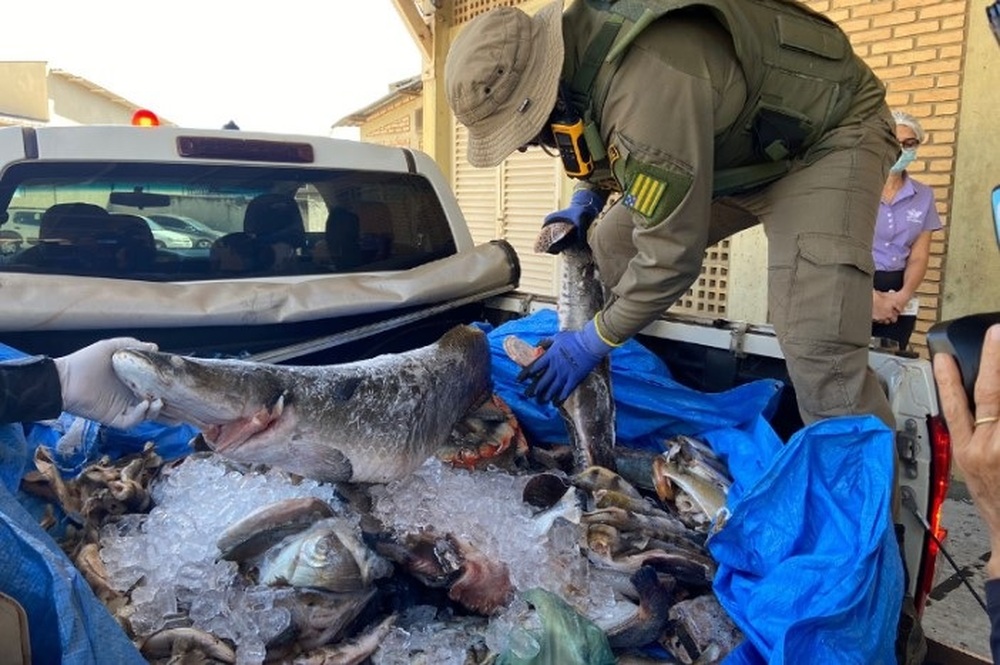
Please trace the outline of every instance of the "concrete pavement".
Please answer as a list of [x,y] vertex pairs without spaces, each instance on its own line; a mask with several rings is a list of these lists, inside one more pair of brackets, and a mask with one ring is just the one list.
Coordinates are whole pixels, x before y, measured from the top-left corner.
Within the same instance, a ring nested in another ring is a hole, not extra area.
[[985,564],[990,554],[990,547],[988,533],[971,500],[963,483],[953,480],[944,508],[943,523],[948,533],[943,545],[958,567],[958,571],[939,553],[933,589],[924,610],[922,624],[928,637],[950,647],[986,660],[991,661],[989,641],[990,626],[987,616],[973,594],[963,582],[963,577],[984,601]]

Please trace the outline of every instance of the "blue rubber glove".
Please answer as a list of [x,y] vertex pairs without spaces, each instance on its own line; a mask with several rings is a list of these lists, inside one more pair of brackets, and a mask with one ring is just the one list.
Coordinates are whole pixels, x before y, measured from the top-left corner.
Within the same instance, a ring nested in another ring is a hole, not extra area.
[[555,222],[570,222],[575,226],[580,237],[585,237],[587,229],[604,207],[607,198],[603,193],[585,189],[579,189],[572,195],[570,204],[568,208],[551,213],[544,218],[543,226]]
[[564,401],[613,348],[602,340],[597,332],[594,321],[589,321],[582,330],[561,331],[552,338],[543,340],[541,346],[548,348],[541,356],[519,374],[518,381],[531,381],[525,393],[526,397],[535,397],[540,402],[551,402],[558,404]]

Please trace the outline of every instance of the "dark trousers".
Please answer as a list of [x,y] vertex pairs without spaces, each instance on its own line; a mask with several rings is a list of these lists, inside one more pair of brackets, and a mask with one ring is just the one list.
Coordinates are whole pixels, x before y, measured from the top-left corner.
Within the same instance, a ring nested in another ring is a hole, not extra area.
[[[897,341],[901,350],[905,350],[915,327],[916,316],[899,315],[895,323],[888,324],[872,323],[872,336]],[[898,291],[902,288],[904,279],[904,271],[875,271],[874,276],[874,290],[879,292]]]

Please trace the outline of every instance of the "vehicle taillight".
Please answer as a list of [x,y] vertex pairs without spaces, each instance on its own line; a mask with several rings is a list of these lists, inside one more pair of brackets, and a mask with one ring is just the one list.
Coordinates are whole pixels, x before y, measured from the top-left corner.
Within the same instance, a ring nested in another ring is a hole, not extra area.
[[939,543],[943,542],[948,532],[942,526],[942,512],[948,490],[951,472],[951,448],[950,435],[941,415],[929,418],[929,431],[931,447],[930,481],[930,493],[927,518],[931,532],[925,538],[921,569],[917,585],[915,603],[918,614],[922,613],[927,598],[933,587],[937,555],[940,550]]
[[159,126],[160,122],[158,116],[148,109],[139,109],[133,114],[131,124],[134,126],[150,127]]

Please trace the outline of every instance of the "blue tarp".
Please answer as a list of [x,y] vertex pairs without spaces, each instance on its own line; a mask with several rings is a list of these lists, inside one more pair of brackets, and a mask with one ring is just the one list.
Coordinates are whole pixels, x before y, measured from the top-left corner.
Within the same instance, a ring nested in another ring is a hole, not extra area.
[[725,458],[741,490],[728,500],[731,515],[723,528],[707,542],[711,553],[720,566],[713,585],[718,598],[747,639],[726,663],[895,663],[894,643],[903,595],[903,567],[889,510],[893,470],[893,433],[876,417],[829,418],[802,429],[775,453],[757,447],[754,438],[722,435],[709,437],[714,448]]
[[[710,394],[691,389],[673,380],[666,365],[638,342],[630,340],[610,354],[612,382],[615,397],[617,444],[628,447],[661,451],[663,440],[679,434],[692,435],[711,429],[751,427],[761,415],[770,415],[782,386],[778,381],[762,380],[742,385],[725,392]],[[526,386],[515,379],[522,369],[507,357],[502,347],[503,339],[511,334],[533,345],[558,330],[557,314],[551,310],[542,310],[530,316],[511,321],[488,332],[493,366],[494,390],[513,409],[530,440],[535,444],[548,445],[568,442],[565,425],[555,407],[522,397]]]
[[82,665],[142,663],[146,662],[56,542],[39,526],[38,522],[15,497],[19,480],[11,470],[24,467],[27,445],[21,425],[0,425],[0,462],[3,466],[3,485],[0,489],[0,552],[0,588],[23,606],[28,616],[31,651],[34,663]]
[[[726,662],[788,664],[801,662],[862,663],[894,662],[892,650],[902,594],[902,566],[888,511],[888,492],[892,482],[892,433],[873,417],[831,419],[803,429],[784,445],[767,422],[782,384],[762,379],[715,395],[698,392],[675,382],[662,362],[636,342],[629,342],[611,353],[618,445],[662,451],[663,441],[677,434],[696,435],[708,441],[728,464],[735,481],[728,497],[729,520],[709,541],[709,549],[719,563],[715,593],[748,640]],[[142,662],[137,652],[67,558],[14,495],[36,445],[54,446],[58,466],[68,475],[106,454],[113,458],[139,451],[149,439],[167,459],[184,454],[193,429],[164,427],[150,423],[128,432],[115,431],[64,414],[58,421],[31,425],[26,438],[20,425],[0,427],[0,545],[4,551],[0,587],[20,601],[28,611],[36,662],[115,663]],[[524,386],[515,381],[520,369],[502,352],[502,338],[511,333],[533,344],[557,331],[555,312],[545,311],[489,330],[496,392],[512,407],[533,444],[566,443],[565,426],[554,408],[523,397]],[[0,348],[0,358],[21,355],[17,350]]]
[[[190,452],[189,441],[197,431],[188,425],[169,427],[147,422],[127,431],[108,428],[94,422],[63,413],[58,419],[36,423],[0,425],[0,552],[0,589],[18,601],[27,613],[33,662],[73,665],[145,663],[141,655],[50,534],[39,526],[40,504],[19,490],[20,478],[31,467],[35,449],[40,445],[51,448],[56,466],[67,478],[76,475],[84,466],[105,456],[114,459],[142,450],[146,442],[153,440],[159,453],[169,460]],[[26,356],[16,349],[0,344],[0,360]],[[57,537],[61,529],[57,527],[51,532]]]
[[[889,511],[889,494],[893,479],[893,434],[881,421],[869,416],[831,419],[803,428],[784,445],[767,421],[782,384],[772,381],[756,381],[721,393],[705,394],[675,383],[662,363],[638,343],[630,342],[611,353],[612,384],[615,397],[617,445],[663,450],[662,441],[675,434],[699,435],[727,463],[734,481],[727,500],[728,518],[707,544],[719,567],[713,590],[747,640],[725,660],[729,664],[895,663],[894,644],[903,591],[902,564]],[[553,334],[558,328],[556,313],[547,311],[502,325],[490,332],[496,391],[509,404],[534,443],[551,444],[567,441],[564,427],[553,406],[542,406],[522,396],[524,386],[515,382],[519,369],[503,354],[502,339],[511,333],[533,344]]]

